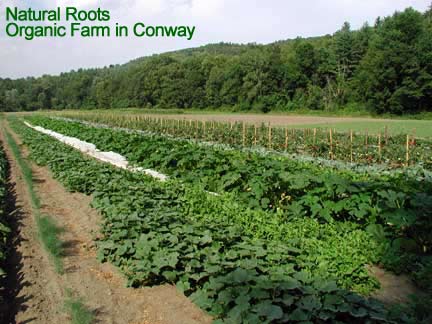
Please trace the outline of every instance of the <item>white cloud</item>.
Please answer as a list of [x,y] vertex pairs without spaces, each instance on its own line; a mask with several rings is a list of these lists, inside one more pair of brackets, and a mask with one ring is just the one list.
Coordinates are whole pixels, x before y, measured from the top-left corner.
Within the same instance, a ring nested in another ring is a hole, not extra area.
[[97,0],[57,0],[56,3],[56,5],[62,7],[69,6],[73,6],[79,8],[84,8],[94,6],[96,5],[101,1]]
[[166,8],[167,2],[166,0],[151,0],[141,1],[137,0],[132,3],[131,2],[131,6],[124,9],[127,11],[131,10],[130,11],[135,13],[136,14],[140,13],[144,15],[153,14],[159,14],[163,12]]
[[193,16],[198,17],[206,18],[210,18],[213,16],[223,14],[223,9],[225,8],[226,4],[227,1],[223,0],[192,0],[190,6],[190,11]]

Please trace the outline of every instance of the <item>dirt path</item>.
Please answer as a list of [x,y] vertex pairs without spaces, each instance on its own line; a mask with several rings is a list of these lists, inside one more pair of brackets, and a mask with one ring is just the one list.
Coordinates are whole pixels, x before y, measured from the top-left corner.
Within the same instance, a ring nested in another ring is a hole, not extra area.
[[9,298],[14,300],[9,300],[7,323],[38,323],[42,324],[49,323],[67,323],[67,318],[63,311],[63,302],[64,298],[62,290],[59,284],[59,280],[47,256],[39,243],[36,230],[35,220],[33,216],[27,189],[18,166],[9,148],[6,144],[3,132],[0,132],[0,139],[5,145],[5,149],[10,165],[10,182],[9,213],[14,218],[13,231],[16,236],[11,241],[14,249],[10,259],[8,259],[8,280],[7,285]]
[[411,279],[406,275],[397,275],[376,266],[369,266],[368,269],[370,274],[376,278],[379,282],[381,286],[378,290],[373,293],[372,296],[373,297],[388,305],[397,304],[405,304],[409,302],[412,295],[422,296],[425,294],[419,288],[415,286]]
[[[36,187],[42,203],[42,212],[48,214],[56,220],[65,230],[61,238],[66,244],[66,254],[64,258],[65,274],[60,277],[49,272],[48,281],[56,285],[56,281],[64,289],[71,289],[73,293],[83,298],[85,304],[95,312],[98,323],[109,324],[199,324],[211,323],[211,318],[201,311],[173,287],[168,285],[149,288],[134,289],[125,287],[125,280],[112,265],[99,263],[96,259],[96,253],[92,238],[99,232],[101,216],[97,211],[89,207],[91,198],[82,194],[67,192],[62,185],[52,178],[51,174],[46,168],[33,165]],[[42,315],[36,314],[37,320],[31,323],[61,323],[60,319],[39,321]],[[34,223],[26,226],[34,228]],[[56,296],[57,300],[65,300]],[[24,155],[28,155],[25,148]],[[13,135],[19,141],[18,137]]]

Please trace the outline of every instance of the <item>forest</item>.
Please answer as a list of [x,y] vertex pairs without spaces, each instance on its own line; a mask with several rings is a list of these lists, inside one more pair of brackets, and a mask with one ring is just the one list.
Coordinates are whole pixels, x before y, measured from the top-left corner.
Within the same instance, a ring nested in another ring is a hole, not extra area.
[[92,69],[81,69],[54,76],[30,77],[18,79],[0,78],[0,111],[30,111],[44,109],[138,108],[223,109],[263,112],[305,109],[335,112],[342,110],[362,110],[377,114],[391,114],[398,115],[432,111],[432,7],[423,13],[411,8],[384,18],[378,17],[373,26],[366,24],[358,30],[353,30],[348,22],[332,35],[279,41],[268,45],[221,43],[140,58],[126,64]]

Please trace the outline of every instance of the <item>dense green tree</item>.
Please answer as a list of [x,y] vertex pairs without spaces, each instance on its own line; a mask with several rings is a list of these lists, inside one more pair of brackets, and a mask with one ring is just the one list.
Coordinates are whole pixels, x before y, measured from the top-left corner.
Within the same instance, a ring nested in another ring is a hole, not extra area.
[[318,60],[316,51],[314,47],[311,43],[307,42],[302,42],[295,48],[294,63],[297,68],[298,78],[297,85],[300,87],[306,87],[316,72],[318,68]]
[[339,68],[343,73],[345,78],[350,78],[353,74],[356,64],[356,59],[355,34],[351,30],[350,24],[346,21],[341,29],[341,30],[334,34],[334,50],[337,61]]
[[372,39],[368,50],[361,64],[358,76],[358,88],[362,95],[377,112],[390,112],[394,113],[415,112],[420,110],[421,99],[425,94],[422,89],[425,77],[421,72],[424,68],[418,50],[427,31],[421,14],[412,9],[408,9],[401,13],[396,13],[393,17],[389,17],[384,20]]

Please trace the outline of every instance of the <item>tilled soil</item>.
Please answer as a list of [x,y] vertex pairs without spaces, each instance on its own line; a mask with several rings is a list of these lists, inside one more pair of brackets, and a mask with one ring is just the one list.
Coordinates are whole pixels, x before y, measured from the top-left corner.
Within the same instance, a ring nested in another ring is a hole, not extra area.
[[[21,284],[16,299],[16,303],[20,300],[15,316],[15,323],[64,323],[68,322],[63,306],[66,288],[70,290],[74,296],[82,297],[84,304],[95,313],[97,323],[110,324],[198,324],[212,323],[211,319],[174,287],[169,285],[138,289],[126,288],[126,279],[110,264],[97,262],[96,251],[93,240],[98,234],[102,216],[90,206],[91,197],[78,193],[70,193],[54,179],[47,168],[32,165],[35,187],[42,203],[41,211],[55,219],[64,230],[60,238],[65,244],[64,262],[65,272],[62,276],[54,273],[52,265],[41,248],[37,238],[34,219],[32,215],[27,192],[16,163],[12,160],[12,181],[16,182],[17,204],[22,205],[24,210],[19,231],[24,238],[17,248],[23,256],[19,275]],[[23,146],[24,157],[28,153]],[[19,139],[14,133],[13,135],[19,143]],[[10,151],[6,150],[10,159]]]

